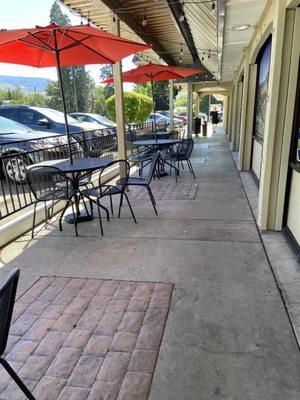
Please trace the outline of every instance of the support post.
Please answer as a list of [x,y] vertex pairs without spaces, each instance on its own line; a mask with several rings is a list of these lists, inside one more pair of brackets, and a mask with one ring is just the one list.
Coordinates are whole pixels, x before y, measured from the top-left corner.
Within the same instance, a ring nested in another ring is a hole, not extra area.
[[[124,113],[123,91],[122,76],[122,66],[121,61],[113,64],[114,83],[115,95],[116,115],[117,131],[118,149],[118,153],[119,159],[127,159],[126,148],[126,135]],[[111,29],[113,34],[120,36],[120,21],[117,16],[113,13],[111,21]],[[120,171],[121,176],[123,171]]]
[[273,161],[273,157],[276,127],[279,97],[280,81],[282,65],[282,59],[284,39],[285,25],[286,20],[285,15],[286,7],[285,3],[280,0],[275,0],[274,5],[274,16],[272,42],[269,81],[268,100],[267,104],[265,125],[263,150],[261,168],[261,175],[259,196],[258,203],[258,225],[262,230],[266,230],[268,227],[268,222],[269,204],[271,191],[270,190]]
[[225,95],[223,101],[223,121],[222,119],[223,132],[226,136],[227,133],[227,129],[228,111],[228,97],[229,96]]
[[193,117],[193,96],[192,83],[190,82],[188,82],[188,86],[187,111],[187,119],[188,117],[187,126],[187,137],[192,137],[192,133]]
[[199,93],[196,93],[195,106],[195,117],[199,117],[200,109],[200,98]]
[[245,144],[246,124],[246,120],[247,112],[250,112],[247,108],[248,92],[249,84],[249,80],[250,62],[248,52],[247,52],[245,56],[246,60],[245,62],[244,75],[243,94],[242,98],[241,113],[240,136],[239,148],[238,161],[238,169],[239,171],[243,170],[244,148]]
[[170,130],[172,131],[174,128],[174,91],[173,80],[170,80],[169,83],[169,107],[170,125]]

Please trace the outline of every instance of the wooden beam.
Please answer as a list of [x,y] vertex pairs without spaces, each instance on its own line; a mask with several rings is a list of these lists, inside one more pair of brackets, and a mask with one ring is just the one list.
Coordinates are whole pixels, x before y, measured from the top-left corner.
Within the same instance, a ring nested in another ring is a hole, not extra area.
[[[175,63],[174,59],[165,53],[165,49],[161,47],[160,42],[152,36],[151,38],[151,33],[146,31],[146,28],[139,25],[132,16],[128,13],[113,11],[116,10],[126,10],[126,7],[118,0],[101,0],[103,3],[117,15],[119,19],[128,25],[144,42],[153,44],[153,49],[167,64],[171,65]],[[141,33],[141,28],[145,31],[145,35]]]
[[172,13],[175,19],[177,25],[182,34],[187,45],[193,58],[194,62],[196,65],[198,67],[206,69],[202,64],[199,58],[197,50],[194,43],[193,37],[190,30],[189,26],[186,20],[182,21],[181,23],[180,18],[180,17],[183,11],[182,10],[182,6],[179,2],[175,2],[172,0],[167,0],[167,2]]

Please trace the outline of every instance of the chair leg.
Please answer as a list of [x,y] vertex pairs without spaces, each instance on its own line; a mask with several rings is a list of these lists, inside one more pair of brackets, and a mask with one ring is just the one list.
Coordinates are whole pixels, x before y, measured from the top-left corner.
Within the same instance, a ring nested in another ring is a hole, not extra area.
[[93,217],[93,203],[91,199],[89,199],[91,214]]
[[148,193],[154,209],[156,215],[158,215],[158,213],[155,204],[156,206],[156,204],[153,194],[149,185],[148,184],[147,189]]
[[98,211],[99,221],[101,234],[102,236],[104,235],[103,231],[103,227],[102,223],[101,214],[99,200],[97,204],[98,206]]
[[183,170],[184,170],[184,166],[183,161],[181,161],[181,165]]
[[130,203],[127,195],[124,191],[123,193],[127,201],[128,205],[130,209],[130,211],[135,223],[137,223],[136,219],[134,214]]
[[192,164],[190,160],[187,160],[187,163],[189,167],[190,171],[192,174],[195,180],[195,174],[193,169]]
[[109,198],[110,196],[110,206],[112,215],[114,215],[113,212],[113,206],[112,197],[110,194]]
[[33,217],[32,232],[32,240],[34,237],[34,232],[35,224],[36,210],[37,202],[35,202],[34,207]]
[[118,218],[120,218],[121,212],[121,208],[123,204],[123,191],[120,196],[119,208],[118,213]]
[[88,215],[88,210],[83,196],[81,194],[80,197],[82,199],[85,210]]
[[29,400],[36,400],[36,399],[31,393],[24,383],[23,382],[15,372],[6,360],[2,358],[0,358],[0,362],[5,369],[11,377],[19,387]]
[[75,231],[76,237],[78,236],[77,221],[77,217],[76,213],[77,214],[75,210],[73,202],[71,200],[72,211],[74,222]]
[[60,231],[64,230],[62,228],[62,219],[70,203],[70,200],[67,200],[66,204],[59,218],[59,229]]

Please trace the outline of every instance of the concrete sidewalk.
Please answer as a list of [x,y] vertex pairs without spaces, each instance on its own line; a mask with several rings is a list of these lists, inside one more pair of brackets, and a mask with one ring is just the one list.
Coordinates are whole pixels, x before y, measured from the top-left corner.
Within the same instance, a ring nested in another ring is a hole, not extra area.
[[[24,236],[1,251],[1,280],[13,266],[21,267],[20,293],[35,282],[40,275],[70,276],[141,281],[173,282],[175,287],[168,319],[149,396],[150,400],[205,400],[220,399],[243,400],[298,400],[300,396],[300,358],[296,341],[283,303],[262,245],[243,187],[224,136],[218,135],[211,138],[199,139],[194,149],[192,161],[196,176],[195,181],[186,168],[179,176],[178,184],[198,184],[195,198],[181,200],[180,196],[157,201],[159,216],[155,216],[150,202],[146,199],[131,201],[139,224],[134,224],[126,207],[120,220],[116,219],[104,224],[104,237],[100,236],[98,219],[79,225],[79,238],[74,237],[73,227],[64,223],[64,232],[59,232],[56,224],[40,231],[34,240]],[[175,185],[174,175],[159,180],[160,185]]]

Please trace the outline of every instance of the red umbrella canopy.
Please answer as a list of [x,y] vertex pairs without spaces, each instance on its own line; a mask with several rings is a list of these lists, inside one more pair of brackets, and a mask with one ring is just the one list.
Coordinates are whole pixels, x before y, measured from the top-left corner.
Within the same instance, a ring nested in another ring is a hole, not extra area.
[[[145,83],[149,81],[155,81],[175,79],[182,79],[195,74],[206,73],[206,70],[195,69],[182,67],[178,66],[170,66],[166,65],[154,64],[150,63],[150,64],[143,65],[123,73],[122,75],[123,81],[128,82],[141,83]],[[111,83],[114,81],[113,78],[109,78],[101,83]]]
[[0,30],[0,62],[19,64],[37,67],[39,68],[57,66],[57,49],[59,54],[60,66],[69,66],[91,64],[112,64],[136,52],[139,52],[151,47],[151,45],[146,45],[128,40],[93,27],[88,24],[75,26],[59,26],[53,24],[43,27],[38,26],[32,29],[4,30]]

